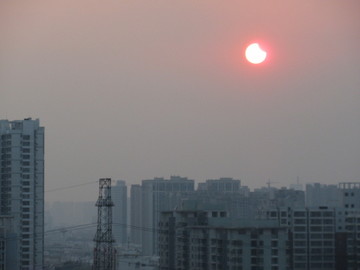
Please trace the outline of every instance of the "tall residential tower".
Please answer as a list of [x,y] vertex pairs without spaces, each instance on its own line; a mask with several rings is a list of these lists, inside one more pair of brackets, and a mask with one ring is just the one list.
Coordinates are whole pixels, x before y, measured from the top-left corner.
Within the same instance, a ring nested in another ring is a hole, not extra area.
[[17,236],[15,258],[10,265],[6,266],[6,269],[31,269],[29,270],[43,269],[44,233],[44,127],[41,127],[38,119],[34,120],[27,118],[28,119],[14,121],[0,120],[0,211],[0,215],[12,218],[13,231]]
[[117,245],[125,244],[127,241],[127,203],[127,189],[126,182],[118,179],[115,186],[112,186],[112,199],[114,203],[113,212],[113,235],[115,239]]

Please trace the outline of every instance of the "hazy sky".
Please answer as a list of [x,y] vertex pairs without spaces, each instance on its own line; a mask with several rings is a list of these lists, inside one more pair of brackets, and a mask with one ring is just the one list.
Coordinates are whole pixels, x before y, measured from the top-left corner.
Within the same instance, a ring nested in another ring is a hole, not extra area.
[[[245,0],[241,1],[189,0],[124,0],[0,0],[0,118],[13,120],[28,117],[39,118],[46,131],[46,189],[75,185],[107,177],[126,180],[129,184],[153,177],[186,176],[197,181],[221,177],[235,177],[252,188],[263,186],[268,179],[278,182],[278,187],[295,183],[297,175],[303,183],[316,182],[333,184],[342,181],[360,181],[360,4],[358,0],[334,1]],[[47,200],[96,200],[97,184],[45,194]],[[251,41],[259,41],[270,55],[265,63],[255,66],[245,62],[243,55],[244,49]]]

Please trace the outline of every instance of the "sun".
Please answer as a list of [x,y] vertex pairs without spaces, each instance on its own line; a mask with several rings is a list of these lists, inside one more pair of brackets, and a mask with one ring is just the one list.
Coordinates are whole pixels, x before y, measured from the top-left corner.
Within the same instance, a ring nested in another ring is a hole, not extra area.
[[257,43],[252,43],[246,48],[245,52],[245,56],[248,61],[253,64],[259,64],[263,62],[266,58],[267,56],[267,52],[261,49],[259,44]]

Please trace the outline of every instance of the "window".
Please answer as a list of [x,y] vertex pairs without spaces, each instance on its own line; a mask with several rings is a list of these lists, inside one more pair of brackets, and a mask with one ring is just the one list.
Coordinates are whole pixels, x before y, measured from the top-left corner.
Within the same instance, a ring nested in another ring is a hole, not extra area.
[[333,242],[331,241],[324,241],[324,246],[328,247],[333,245]]
[[322,250],[321,248],[312,248],[311,250],[311,254],[320,254]]
[[331,219],[326,219],[322,222],[324,222],[324,224],[333,224],[333,220]]
[[21,261],[21,264],[24,265],[28,266],[30,264],[29,261]]
[[324,212],[323,215],[325,217],[333,217],[333,214],[335,213],[331,212]]
[[310,236],[311,239],[322,239],[322,234],[320,233],[311,233]]
[[306,237],[306,235],[304,234],[294,234],[294,238],[297,239],[305,239]]
[[310,217],[321,217],[321,213],[319,212],[311,212],[310,215]]
[[321,224],[322,222],[322,220],[320,219],[311,219],[310,222],[310,224]]
[[306,220],[304,219],[295,219],[294,222],[294,224],[306,224]]
[[305,261],[306,260],[306,256],[294,256],[294,260],[297,261]]
[[302,226],[294,226],[294,231],[297,232],[305,232],[306,230],[306,228]]
[[334,237],[334,235],[332,234],[324,234],[323,237],[325,239],[333,239]]
[[295,248],[294,251],[294,253],[299,254],[306,254],[306,249],[302,248]]
[[297,246],[305,246],[306,245],[306,241],[294,241],[294,245]]
[[322,231],[322,227],[315,226],[311,226],[310,229],[311,232],[321,232]]
[[305,217],[305,212],[294,212],[294,217]]

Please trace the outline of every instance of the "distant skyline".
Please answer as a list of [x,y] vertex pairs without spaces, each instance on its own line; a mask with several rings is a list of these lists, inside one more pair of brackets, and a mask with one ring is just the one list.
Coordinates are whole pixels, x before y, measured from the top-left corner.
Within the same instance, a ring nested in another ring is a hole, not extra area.
[[[16,120],[30,117],[39,118],[46,131],[45,146],[45,190],[96,181],[104,176],[124,180],[131,185],[146,179],[178,175],[201,182],[219,177],[233,177],[251,188],[265,186],[268,179],[278,183],[274,186],[290,186],[299,177],[301,183],[316,182],[327,184],[360,180],[360,52],[360,4],[358,0],[340,1],[336,0],[322,1],[249,0],[224,2],[212,0],[204,1],[150,1],[40,0],[18,1],[0,1],[0,119]],[[46,200],[96,201],[98,189],[96,184],[46,194]],[[264,63],[255,66],[245,62],[244,49],[251,42],[260,42],[267,48],[268,58]]]

